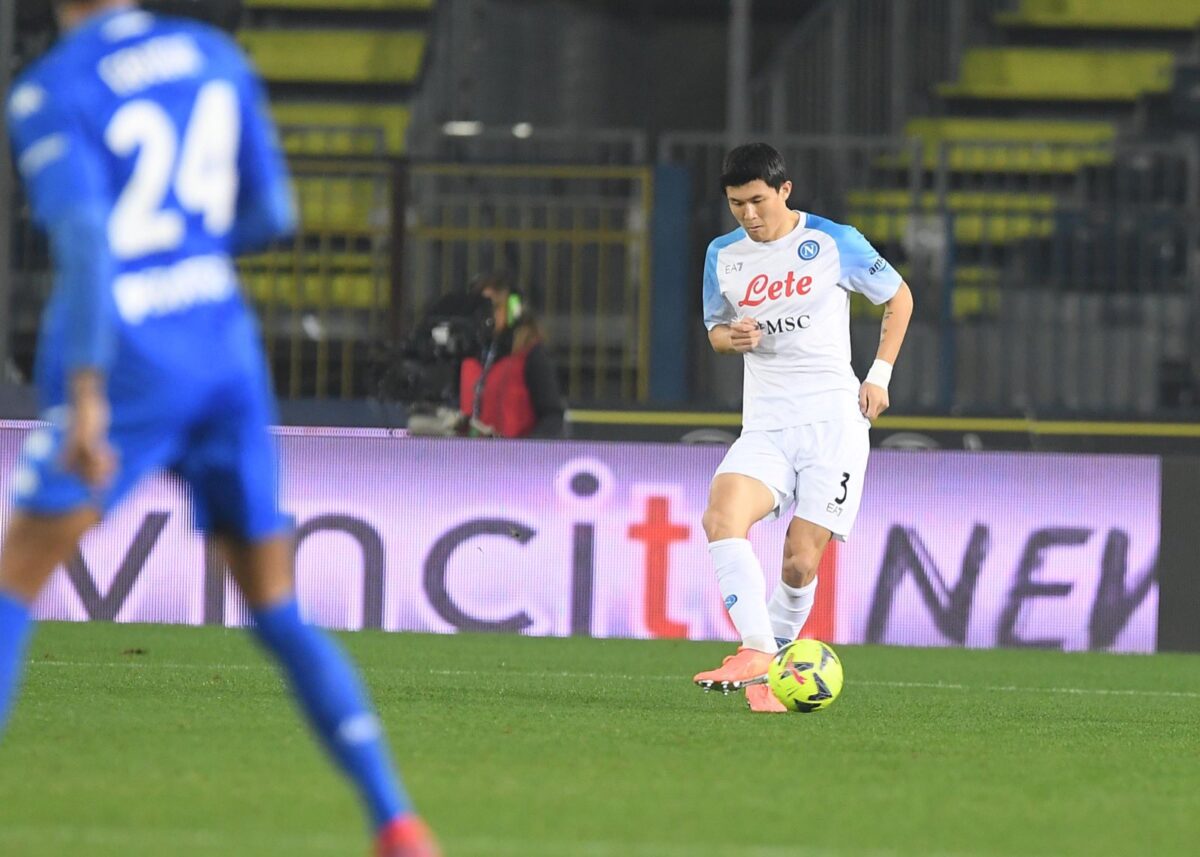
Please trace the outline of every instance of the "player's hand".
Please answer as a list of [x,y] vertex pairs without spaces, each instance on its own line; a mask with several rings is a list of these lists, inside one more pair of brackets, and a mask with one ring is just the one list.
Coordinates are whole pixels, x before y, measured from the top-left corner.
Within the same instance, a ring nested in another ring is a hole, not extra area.
[[110,410],[107,398],[104,394],[94,391],[76,391],[72,396],[72,402],[63,453],[63,464],[66,469],[80,476],[89,485],[95,488],[104,487],[111,479],[116,467],[116,455],[108,441]]
[[757,347],[761,340],[762,332],[754,318],[744,317],[730,324],[730,343],[735,352],[746,353]]
[[860,412],[869,420],[873,422],[881,414],[888,409],[890,402],[887,389],[878,385],[864,382],[860,387],[859,398]]

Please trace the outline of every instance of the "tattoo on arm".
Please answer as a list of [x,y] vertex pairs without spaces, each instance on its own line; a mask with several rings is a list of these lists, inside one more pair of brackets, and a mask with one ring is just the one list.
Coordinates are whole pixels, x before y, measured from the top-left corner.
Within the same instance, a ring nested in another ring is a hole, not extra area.
[[880,341],[882,342],[886,335],[888,322],[893,313],[892,307],[886,306],[881,321],[881,326]]

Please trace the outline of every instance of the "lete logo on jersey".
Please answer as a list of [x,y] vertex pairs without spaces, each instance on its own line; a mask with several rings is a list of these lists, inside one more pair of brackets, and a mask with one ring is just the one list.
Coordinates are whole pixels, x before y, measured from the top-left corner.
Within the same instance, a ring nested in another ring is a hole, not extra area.
[[744,297],[736,305],[740,307],[749,306],[753,307],[758,306],[769,300],[773,301],[783,297],[801,296],[806,295],[811,291],[812,277],[808,276],[800,277],[798,281],[794,271],[788,271],[785,280],[777,280],[771,281],[766,274],[757,274],[747,285]]

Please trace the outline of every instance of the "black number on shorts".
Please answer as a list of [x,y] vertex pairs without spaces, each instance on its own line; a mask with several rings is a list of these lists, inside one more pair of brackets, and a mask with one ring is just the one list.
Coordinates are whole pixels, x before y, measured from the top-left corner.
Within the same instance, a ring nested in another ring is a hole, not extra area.
[[836,498],[834,502],[840,505],[847,499],[848,493],[848,482],[850,478],[850,473],[844,471],[842,480],[839,485],[843,488],[840,498]]

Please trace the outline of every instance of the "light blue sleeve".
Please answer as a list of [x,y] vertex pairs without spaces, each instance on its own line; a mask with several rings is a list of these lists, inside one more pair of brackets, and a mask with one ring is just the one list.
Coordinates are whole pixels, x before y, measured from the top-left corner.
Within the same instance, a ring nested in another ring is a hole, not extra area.
[[80,114],[63,93],[52,91],[36,80],[24,80],[13,89],[6,108],[14,156],[35,221],[48,235],[53,268],[55,300],[63,307],[65,340],[62,344],[67,371],[86,368],[104,371],[111,364],[115,350],[115,319],[112,290],[115,265],[108,242],[107,225],[111,206],[105,188],[104,160],[83,129]]
[[841,267],[839,285],[848,290],[862,294],[876,305],[887,302],[894,296],[903,280],[901,276],[866,239],[857,229],[809,214],[807,227],[826,232],[833,238],[838,249]]
[[703,309],[706,328],[710,330],[720,324],[731,324],[738,318],[735,310],[721,291],[717,271],[717,263],[720,250],[740,239],[745,234],[741,229],[720,237],[710,243],[706,255],[703,277]]

